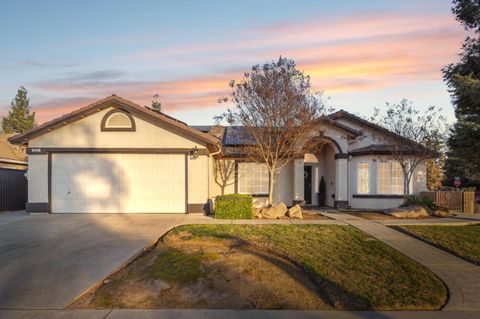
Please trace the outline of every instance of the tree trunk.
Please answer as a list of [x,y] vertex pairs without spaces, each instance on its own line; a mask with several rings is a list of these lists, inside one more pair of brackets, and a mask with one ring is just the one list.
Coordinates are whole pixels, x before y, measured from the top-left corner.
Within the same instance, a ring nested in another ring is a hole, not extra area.
[[404,188],[404,205],[407,201],[408,197],[410,194],[410,178],[406,177],[404,180],[405,185]]
[[270,170],[269,168],[269,189],[268,204],[269,206],[273,206],[273,195],[274,177],[274,170]]

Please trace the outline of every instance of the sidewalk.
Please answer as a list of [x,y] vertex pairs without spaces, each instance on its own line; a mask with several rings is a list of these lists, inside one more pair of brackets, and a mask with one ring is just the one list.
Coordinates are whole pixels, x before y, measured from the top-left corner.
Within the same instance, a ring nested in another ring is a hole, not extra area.
[[393,311],[389,312],[347,311],[306,311],[284,310],[217,310],[173,309],[116,309],[112,310],[0,310],[0,318],[5,319],[72,319],[167,319],[171,318],[178,319],[288,319],[292,318],[299,319],[437,319],[476,319],[480,317],[480,311]]
[[375,222],[343,213],[337,212],[325,212],[324,215],[336,220],[349,224],[361,230],[382,241],[425,266],[431,270],[445,282],[449,290],[449,300],[443,310],[480,310],[480,267],[474,265],[407,235]]

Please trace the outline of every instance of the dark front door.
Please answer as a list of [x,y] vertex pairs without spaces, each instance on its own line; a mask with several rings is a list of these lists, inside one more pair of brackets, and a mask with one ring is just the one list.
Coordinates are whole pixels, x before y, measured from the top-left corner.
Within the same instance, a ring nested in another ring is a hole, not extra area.
[[304,199],[306,204],[311,204],[312,200],[312,167],[310,166],[305,166],[304,169]]

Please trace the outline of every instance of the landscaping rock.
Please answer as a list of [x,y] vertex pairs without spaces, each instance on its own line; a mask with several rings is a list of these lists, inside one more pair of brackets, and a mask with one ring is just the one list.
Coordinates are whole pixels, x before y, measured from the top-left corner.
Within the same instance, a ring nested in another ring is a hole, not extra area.
[[386,210],[385,213],[394,217],[399,218],[410,218],[414,219],[415,218],[427,217],[430,215],[429,214],[425,208],[421,206],[405,206],[407,207],[393,208],[395,209]]
[[450,212],[447,208],[439,207],[438,207],[433,211],[433,215],[437,217],[446,217],[455,216],[454,214]]
[[288,209],[286,205],[282,202],[280,202],[280,203],[272,207],[266,208],[262,210],[262,217],[268,219],[278,219],[282,217],[287,213]]
[[253,209],[254,211],[254,218],[258,219],[262,219],[262,209],[260,208],[255,208]]
[[301,206],[297,204],[298,205],[295,205],[288,210],[287,215],[288,216],[291,218],[303,219],[302,210]]

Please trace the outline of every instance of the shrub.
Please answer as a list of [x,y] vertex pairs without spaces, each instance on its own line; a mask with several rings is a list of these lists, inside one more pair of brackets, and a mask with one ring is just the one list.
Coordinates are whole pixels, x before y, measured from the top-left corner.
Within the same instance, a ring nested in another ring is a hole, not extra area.
[[437,209],[437,205],[431,200],[426,198],[418,197],[414,195],[409,195],[405,201],[401,206],[406,206],[417,205],[424,206],[432,210],[433,210]]
[[221,195],[216,197],[215,204],[215,218],[222,219],[254,219],[253,208],[253,199],[251,195],[233,194],[227,195]]

